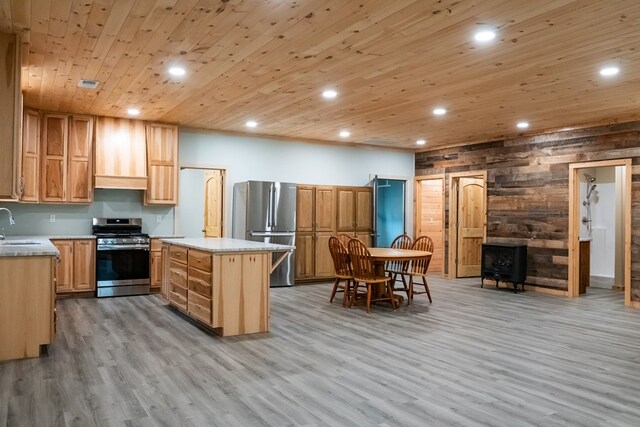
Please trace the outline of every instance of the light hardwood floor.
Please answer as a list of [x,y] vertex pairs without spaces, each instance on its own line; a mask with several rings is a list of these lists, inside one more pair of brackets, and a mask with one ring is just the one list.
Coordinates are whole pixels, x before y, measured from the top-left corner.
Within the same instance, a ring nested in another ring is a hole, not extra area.
[[586,297],[571,299],[531,292],[515,294],[504,290],[480,289],[476,280],[453,281],[431,278],[432,306],[420,295],[413,306],[393,311],[380,304],[367,316],[363,308],[343,309],[340,299],[329,305],[330,284],[272,289],[272,333],[224,339],[207,334],[166,307],[158,295],[112,299],[73,299],[58,301],[59,331],[48,357],[0,364],[0,426],[89,426],[93,425],[166,426],[340,425],[355,426],[497,425],[501,426],[638,425],[640,416],[640,310],[623,308],[623,293],[591,289]]

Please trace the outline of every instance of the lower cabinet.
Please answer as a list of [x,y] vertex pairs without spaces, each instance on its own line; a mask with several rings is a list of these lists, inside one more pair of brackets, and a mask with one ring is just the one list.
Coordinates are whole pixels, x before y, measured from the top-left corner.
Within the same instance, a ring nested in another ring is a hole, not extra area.
[[269,285],[270,253],[245,253],[221,254],[170,245],[165,251],[169,257],[168,299],[170,304],[202,323],[214,329],[223,336],[228,336],[269,331]]
[[94,291],[96,287],[95,272],[95,239],[80,239],[76,240],[51,240],[60,253],[60,258],[56,268],[56,292],[58,293]]
[[162,284],[163,269],[162,260],[162,242],[158,239],[151,239],[150,244],[150,287],[152,291],[160,291]]
[[331,232],[317,232],[313,233],[297,233],[296,238],[295,273],[296,280],[305,280],[328,279],[333,277],[334,273],[333,263],[329,249],[329,239],[335,234]]

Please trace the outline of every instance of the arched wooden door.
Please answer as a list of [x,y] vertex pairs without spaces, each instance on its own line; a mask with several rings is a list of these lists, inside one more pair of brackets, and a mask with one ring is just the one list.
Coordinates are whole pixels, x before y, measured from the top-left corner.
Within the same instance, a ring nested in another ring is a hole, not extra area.
[[486,212],[485,207],[485,184],[484,179],[475,177],[460,177],[458,187],[458,199],[457,266],[457,277],[471,277],[480,276],[481,270],[481,252],[484,235],[485,217]]

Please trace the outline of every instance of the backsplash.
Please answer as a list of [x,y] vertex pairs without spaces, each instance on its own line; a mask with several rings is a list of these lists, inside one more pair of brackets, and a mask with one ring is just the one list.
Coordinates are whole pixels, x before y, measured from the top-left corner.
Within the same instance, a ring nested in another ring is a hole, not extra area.
[[[145,206],[143,202],[144,192],[137,190],[126,190],[96,189],[94,193],[94,202],[90,205],[0,203],[0,207],[6,207],[11,210],[15,217],[17,223],[10,227],[7,213],[0,213],[0,227],[4,227],[7,236],[28,235],[82,235],[91,234],[91,221],[93,217],[140,217],[143,221],[143,232],[153,235],[162,234],[172,234],[174,230],[174,208],[167,206]],[[55,215],[55,222],[50,222],[50,215]],[[156,221],[160,216],[160,222]]]

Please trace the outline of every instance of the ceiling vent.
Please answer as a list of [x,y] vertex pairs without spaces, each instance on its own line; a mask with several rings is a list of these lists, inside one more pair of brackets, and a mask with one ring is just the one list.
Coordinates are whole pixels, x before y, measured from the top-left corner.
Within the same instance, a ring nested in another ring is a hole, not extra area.
[[78,84],[78,87],[93,89],[97,88],[100,82],[96,80],[89,80],[81,79]]

